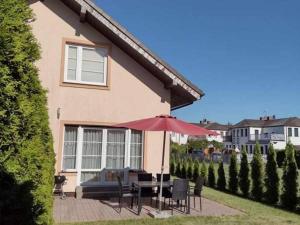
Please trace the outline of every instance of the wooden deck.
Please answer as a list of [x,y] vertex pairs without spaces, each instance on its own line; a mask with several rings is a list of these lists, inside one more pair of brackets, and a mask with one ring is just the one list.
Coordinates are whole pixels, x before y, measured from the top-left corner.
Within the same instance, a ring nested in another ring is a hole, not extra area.
[[[54,206],[54,218],[56,223],[73,222],[85,222],[89,221],[112,220],[117,220],[136,219],[141,218],[150,217],[149,212],[155,210],[155,201],[153,201],[153,207],[151,206],[150,201],[145,199],[143,203],[143,207],[140,216],[136,214],[137,210],[136,205],[131,210],[125,202],[120,214],[119,209],[118,203],[116,199],[107,200],[91,199],[76,199],[70,197],[62,201],[59,197],[55,197]],[[199,198],[196,199],[196,208],[193,208],[193,200],[191,197],[191,216],[212,216],[233,215],[237,215],[242,213],[237,210],[210,200],[202,198],[202,211],[199,210]],[[175,208],[174,212],[174,216],[190,216],[182,212]],[[172,212],[168,209],[164,209],[169,211]]]

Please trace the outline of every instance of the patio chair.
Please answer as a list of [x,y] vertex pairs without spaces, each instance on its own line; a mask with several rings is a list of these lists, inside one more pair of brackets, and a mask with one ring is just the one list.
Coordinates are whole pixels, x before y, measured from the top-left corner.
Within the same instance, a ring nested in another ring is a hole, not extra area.
[[[162,189],[162,197],[164,197],[164,208],[165,206],[165,200],[168,199],[169,199],[169,204],[170,206],[170,202],[172,197],[172,193],[170,188],[166,188],[166,187]],[[169,181],[170,181],[170,174],[163,174],[163,180],[164,182]],[[157,182],[160,182],[161,180],[161,174],[156,173],[158,174],[156,174]],[[160,192],[160,188],[158,188],[158,196]]]
[[184,211],[186,210],[187,206],[188,199],[188,195],[189,181],[186,179],[176,179],[173,181],[172,196],[172,205],[171,203],[172,211],[172,216],[173,214],[174,204],[174,200],[178,205],[178,203],[182,203],[183,200],[185,204],[184,207]]
[[65,183],[66,185],[66,180],[67,180],[65,176],[63,175],[58,175],[54,176],[54,190],[53,188],[54,193],[59,193],[61,199],[65,199],[66,197],[65,192],[64,194],[63,187]]
[[202,197],[201,195],[204,183],[204,178],[200,176],[198,177],[197,178],[195,182],[195,186],[190,188],[195,191],[193,191],[194,203],[194,208],[196,208],[195,203],[195,199],[197,195],[199,197],[200,209],[201,212],[202,208],[202,202],[201,197]]
[[[154,191],[155,190],[151,187],[147,188],[149,187],[145,187],[141,188],[141,195],[142,199],[144,197],[150,197],[151,201],[151,206],[153,201],[153,199],[151,198],[156,197],[156,199],[158,196],[158,192]],[[151,181],[153,180],[152,173],[142,173],[138,174],[138,181]],[[156,200],[156,206],[158,202],[158,199],[157,199]]]
[[119,193],[119,209],[121,214],[121,211],[123,203],[123,199],[126,198],[131,198],[131,208],[133,208],[134,197],[135,199],[137,196],[137,192],[136,192],[133,190],[129,190],[129,192],[125,192],[124,187],[122,184],[121,177],[119,176],[117,176],[118,185]]

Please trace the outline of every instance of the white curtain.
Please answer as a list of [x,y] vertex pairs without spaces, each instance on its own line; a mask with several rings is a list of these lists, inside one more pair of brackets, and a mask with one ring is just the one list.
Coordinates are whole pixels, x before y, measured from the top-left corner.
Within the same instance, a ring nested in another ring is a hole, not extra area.
[[63,167],[64,170],[71,169],[75,169],[76,167],[76,160],[77,142],[77,133],[78,127],[70,126],[65,126],[64,145]]
[[106,164],[106,168],[111,169],[122,169],[124,168],[125,148],[125,130],[108,130],[107,135],[107,151]]
[[102,146],[102,130],[94,129],[84,129],[83,134],[83,138],[82,157],[82,161],[81,168],[84,169],[100,169],[101,167]]
[[132,130],[131,133],[130,153],[130,168],[135,169],[142,169],[142,133],[143,132],[139,131]]

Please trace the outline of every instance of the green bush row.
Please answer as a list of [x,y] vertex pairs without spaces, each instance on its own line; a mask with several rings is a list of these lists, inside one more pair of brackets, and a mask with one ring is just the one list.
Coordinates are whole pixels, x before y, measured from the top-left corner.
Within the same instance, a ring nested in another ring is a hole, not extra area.
[[[294,146],[290,143],[287,144],[284,155],[286,155],[282,164],[283,170],[283,174],[281,178],[279,178],[276,152],[271,144],[269,147],[269,151],[266,164],[264,164],[260,150],[259,144],[257,143],[254,150],[254,155],[252,161],[248,162],[247,154],[245,149],[242,150],[241,155],[241,164],[238,166],[236,153],[231,156],[228,172],[229,177],[227,182],[226,179],[224,167],[222,160],[218,163],[217,176],[216,175],[214,163],[211,161],[208,167],[204,161],[202,162],[195,160],[176,155],[171,155],[170,166],[172,175],[182,178],[187,178],[195,181],[198,176],[204,177],[205,184],[211,187],[216,188],[222,191],[228,191],[234,194],[238,194],[241,193],[244,197],[248,197],[257,201],[262,201],[272,205],[279,205],[290,210],[294,210],[297,206],[298,202],[298,175],[297,164],[295,158],[295,151]],[[280,181],[282,184],[282,190],[280,196]]]

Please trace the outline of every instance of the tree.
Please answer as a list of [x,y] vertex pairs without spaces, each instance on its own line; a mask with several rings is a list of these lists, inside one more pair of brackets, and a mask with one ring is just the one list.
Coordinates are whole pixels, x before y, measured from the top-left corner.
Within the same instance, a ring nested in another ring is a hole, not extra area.
[[215,187],[215,181],[216,183],[215,179],[216,181],[215,174],[215,170],[213,161],[211,161],[209,165],[208,172],[208,185],[211,187]]
[[218,187],[218,189],[223,191],[226,190],[226,180],[224,168],[222,159],[221,161],[220,159],[218,170],[217,189]]
[[182,177],[182,159],[179,158],[177,162],[176,169],[176,176],[178,177]]
[[188,162],[185,158],[182,162],[181,173],[181,177],[185,179],[187,178],[188,163]]
[[249,193],[250,186],[249,171],[249,167],[248,162],[247,153],[245,149],[245,147],[243,147],[242,152],[240,168],[238,178],[239,176],[239,185],[241,192],[242,190],[243,195],[247,197]]
[[294,146],[289,142],[286,146],[285,151],[285,155],[286,155],[283,167],[282,183],[283,181],[282,189],[281,202],[284,207],[292,210],[296,208],[297,202],[297,197],[298,185],[297,181],[298,177],[297,165],[295,159],[295,153]]
[[192,159],[189,159],[188,161],[187,176],[189,179],[193,179],[194,167],[194,163]]
[[1,0],[0,3],[0,150],[0,194],[0,223],[21,224],[52,224],[52,210],[53,200],[52,195],[54,171],[54,158],[53,143],[50,128],[49,130],[46,92],[42,87],[38,75],[38,70],[35,65],[40,56],[39,47],[28,22],[34,18],[26,0]]
[[170,171],[171,175],[175,175],[176,173],[176,160],[174,156],[171,156],[170,163]]
[[270,144],[268,153],[266,166],[265,169],[265,180],[264,178],[266,190],[265,195],[266,201],[271,204],[275,204],[278,202],[279,198],[279,177],[277,167],[276,157],[276,153],[272,144]]
[[204,179],[204,183],[206,184],[207,178],[207,167],[205,161],[203,160],[201,165],[200,174],[203,179]]
[[260,150],[260,146],[257,142],[254,149],[254,153],[253,158],[251,164],[251,170],[252,188],[251,193],[252,193],[253,198],[259,201],[262,199],[263,191],[263,162]]
[[188,144],[188,148],[191,149],[204,149],[208,147],[209,143],[207,140],[189,140]]
[[193,179],[195,182],[196,180],[200,175],[200,165],[199,160],[195,160],[194,163]]
[[236,193],[238,190],[238,175],[237,162],[237,158],[236,153],[232,153],[230,160],[229,171],[229,189],[232,193]]

